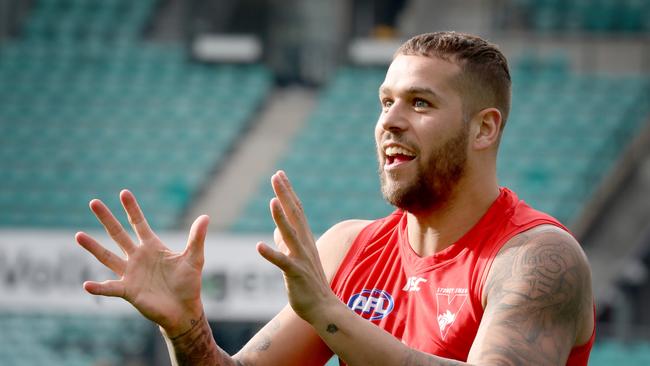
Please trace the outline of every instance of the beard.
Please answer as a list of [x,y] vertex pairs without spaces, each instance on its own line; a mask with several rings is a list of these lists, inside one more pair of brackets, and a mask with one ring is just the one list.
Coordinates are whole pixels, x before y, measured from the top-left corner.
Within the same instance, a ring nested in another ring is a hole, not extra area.
[[[383,197],[392,205],[412,213],[423,213],[444,205],[451,197],[458,182],[463,177],[467,156],[468,126],[466,126],[441,146],[431,152],[425,161],[422,157],[418,157],[417,173],[406,183],[388,182],[387,174],[384,170],[380,160],[379,172]],[[399,141],[399,136],[395,136],[394,140]]]

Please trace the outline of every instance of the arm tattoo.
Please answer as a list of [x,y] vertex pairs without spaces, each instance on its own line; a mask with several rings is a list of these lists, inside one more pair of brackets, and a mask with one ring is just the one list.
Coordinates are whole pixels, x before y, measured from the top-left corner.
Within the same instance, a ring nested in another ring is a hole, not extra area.
[[580,319],[580,313],[590,308],[591,300],[588,268],[576,245],[554,232],[542,232],[533,236],[523,235],[511,245],[505,246],[493,265],[494,274],[486,285],[488,300],[486,315],[490,317],[490,339],[486,340],[480,356],[482,361],[491,361],[499,365],[517,365],[521,364],[552,365],[563,364],[575,340]]
[[327,332],[333,334],[337,332],[338,331],[338,327],[334,324],[332,322],[330,325],[329,323],[326,329]]
[[211,329],[204,315],[200,319],[191,321],[192,327],[187,331],[173,338],[168,339],[170,350],[173,350],[174,358],[171,363],[175,366],[206,365],[215,366],[254,366],[256,362],[248,357],[253,353],[257,353],[264,352],[269,349],[272,343],[272,337],[280,328],[280,322],[276,319],[272,320],[269,324],[244,347],[241,352],[241,356],[238,355],[233,358],[215,344]]
[[230,356],[216,345],[209,325],[203,314],[198,320],[191,320],[191,328],[187,331],[179,335],[172,338],[168,338],[168,346],[170,349],[170,355],[172,355],[172,364],[176,366],[202,365],[219,366],[243,366],[239,363],[236,364]]
[[272,337],[281,327],[279,320],[274,319],[269,323],[245,345],[236,357],[238,357],[237,366],[252,366],[255,364],[254,360],[256,355],[266,351],[272,346]]
[[255,350],[258,352],[262,352],[267,350],[270,346],[271,345],[271,341],[270,337],[266,336],[265,336],[257,342],[255,346]]

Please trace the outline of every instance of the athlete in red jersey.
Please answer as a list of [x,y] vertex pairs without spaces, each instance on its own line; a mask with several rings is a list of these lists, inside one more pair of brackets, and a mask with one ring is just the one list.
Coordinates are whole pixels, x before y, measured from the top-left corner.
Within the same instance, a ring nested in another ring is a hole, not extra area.
[[[501,247],[514,236],[535,227],[550,225],[566,230],[558,221],[529,207],[507,188],[502,188],[499,196],[475,226],[451,246],[428,257],[419,257],[409,245],[407,226],[408,216],[405,211],[398,210],[388,217],[374,222],[364,228],[354,241],[332,281],[332,287],[336,295],[359,315],[386,330],[405,344],[421,351],[456,360],[467,360],[484,312],[484,286],[488,271]],[[586,344],[572,349],[566,365],[586,365],[595,336],[594,331]]]
[[349,220],[335,225],[315,243],[300,203],[283,172],[276,173],[271,180],[276,197],[271,200],[271,214],[277,226],[275,236],[277,251],[260,242],[258,252],[284,272],[289,304],[236,355],[228,355],[215,344],[200,299],[201,272],[208,217],[200,216],[193,225],[186,249],[181,253],[171,253],[150,229],[132,194],[125,190],[119,196],[140,242],[135,244],[105,205],[96,199],[89,206],[127,257],[122,259],[82,232],[75,239],[121,278],[113,281],[84,283],[91,294],[122,297],[161,327],[175,365],[322,365],[334,352],[349,365],[586,365],[594,334],[594,312],[589,265],[578,243],[557,221],[526,206],[507,190],[499,188],[496,177],[497,150],[510,106],[510,77],[506,60],[496,47],[477,37],[449,32],[419,35],[406,42],[396,53],[379,92],[382,110],[375,129],[382,193],[399,211],[380,221]]

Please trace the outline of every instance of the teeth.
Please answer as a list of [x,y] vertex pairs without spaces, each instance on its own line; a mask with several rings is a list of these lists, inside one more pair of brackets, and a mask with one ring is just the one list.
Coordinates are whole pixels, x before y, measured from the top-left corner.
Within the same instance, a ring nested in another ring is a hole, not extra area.
[[411,157],[415,156],[415,154],[401,147],[392,146],[385,148],[385,152],[387,156],[403,155]]

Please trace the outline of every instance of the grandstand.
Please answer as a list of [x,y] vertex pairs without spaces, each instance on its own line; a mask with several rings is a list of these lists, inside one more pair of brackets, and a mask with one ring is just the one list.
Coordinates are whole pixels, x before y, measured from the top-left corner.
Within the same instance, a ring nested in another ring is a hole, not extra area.
[[0,315],[0,324],[3,330],[0,336],[0,358],[5,365],[41,365],[45,364],[78,366],[97,365],[115,365],[138,364],[145,365],[153,352],[151,339],[154,331],[149,325],[141,321],[133,321],[132,316],[104,316],[71,314],[55,315],[44,313],[18,313],[6,312]]
[[[320,96],[316,108],[303,128],[291,143],[291,147],[277,164],[276,168],[285,170],[291,178],[295,189],[303,199],[306,211],[310,213],[311,227],[317,233],[321,233],[335,223],[347,219],[358,217],[380,217],[390,212],[390,206],[383,201],[379,189],[374,140],[374,123],[377,117],[377,89],[383,79],[385,68],[358,68],[350,67],[341,69]],[[268,214],[268,202],[273,192],[265,176],[259,184],[259,191],[251,200],[247,208],[231,229],[237,231],[273,231],[274,225]]]
[[584,31],[605,33],[620,32],[641,32],[650,30],[650,22],[648,16],[650,12],[650,5],[647,1],[639,0],[625,0],[621,1],[609,0],[600,0],[596,1],[580,0],[568,2],[564,2],[553,0],[518,0],[510,10],[516,12],[521,15],[517,20],[523,24],[537,31],[544,32],[551,32]]
[[606,76],[595,74],[576,74],[556,60],[524,60],[513,68],[513,106],[501,148],[499,167],[500,177],[504,184],[511,187],[534,206],[552,214],[563,222],[572,223],[578,216],[595,190],[620,156],[626,143],[636,134],[647,120],[649,106],[647,102],[649,82],[648,77],[628,76]]
[[[258,1],[230,2],[222,14],[212,16],[190,8],[214,9],[216,1],[148,0],[0,0],[0,61],[0,239],[55,232],[69,233],[100,228],[86,205],[91,198],[102,198],[114,211],[120,211],[117,194],[122,187],[134,191],[155,230],[182,233],[195,214],[207,210],[219,234],[240,238],[268,237],[274,226],[268,212],[270,172],[285,169],[302,199],[313,231],[318,235],[337,222],[351,218],[378,218],[392,211],[379,192],[373,132],[379,111],[377,93],[395,45],[412,33],[449,28],[486,35],[502,47],[511,61],[513,84],[513,106],[498,157],[500,183],[514,189],[523,199],[566,222],[582,242],[593,266],[599,332],[590,365],[650,365],[650,318],[643,310],[650,301],[650,204],[646,202],[650,168],[650,6],[649,0],[599,1],[513,0],[487,2],[490,7],[468,0],[406,1],[400,13],[387,17],[366,10],[383,8],[380,1],[360,2],[342,1],[330,6],[314,0],[274,6]],[[133,312],[101,314],[101,308],[61,311],[44,305],[19,310],[0,299],[0,364],[111,365],[165,364],[165,351],[155,328]],[[192,43],[201,33],[226,38],[234,32],[245,32],[263,46],[261,55],[233,58],[233,50],[214,49],[210,59],[200,59]],[[224,349],[233,353],[268,317],[259,314],[230,319],[212,318]],[[12,291],[16,276],[27,275],[34,266],[21,270],[21,258],[0,244],[0,265],[7,263],[12,271],[0,269],[3,290]],[[227,282],[218,274],[206,280],[204,288],[217,298]],[[257,5],[256,22],[237,19]],[[256,144],[273,138],[273,144]]]
[[2,170],[7,174],[0,185],[3,209],[0,223],[12,226],[93,227],[98,225],[88,213],[86,203],[93,197],[99,197],[114,207],[120,207],[115,193],[127,186],[138,194],[144,207],[150,209],[152,223],[161,229],[173,228],[197,193],[232,147],[269,90],[271,76],[262,65],[223,65],[211,67],[190,62],[181,44],[145,44],[138,39],[152,10],[153,1],[38,1],[19,36],[3,47],[0,62],[2,106],[0,113],[2,120]]

